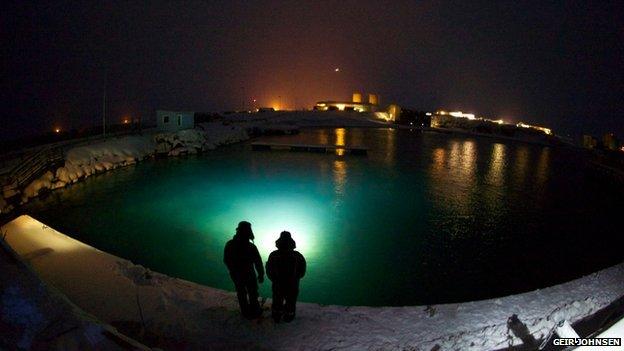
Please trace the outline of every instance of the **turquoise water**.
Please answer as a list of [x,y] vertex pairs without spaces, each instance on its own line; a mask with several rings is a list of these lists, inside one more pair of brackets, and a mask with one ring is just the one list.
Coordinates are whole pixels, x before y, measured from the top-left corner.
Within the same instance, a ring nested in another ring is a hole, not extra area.
[[[526,291],[569,280],[620,261],[624,254],[613,245],[623,221],[617,212],[622,208],[622,192],[608,183],[591,177],[578,151],[475,138],[382,129],[312,129],[295,136],[264,138],[279,142],[324,143],[368,146],[369,156],[345,156],[309,153],[252,151],[249,142],[230,146],[198,156],[152,160],[90,178],[28,205],[31,215],[75,238],[159,272],[227,290],[234,290],[222,260],[224,243],[231,238],[239,220],[251,221],[262,257],[266,260],[281,230],[289,230],[308,262],[308,273],[301,283],[301,301],[349,305],[408,305],[473,300]],[[270,297],[270,281],[261,285],[261,295]]]

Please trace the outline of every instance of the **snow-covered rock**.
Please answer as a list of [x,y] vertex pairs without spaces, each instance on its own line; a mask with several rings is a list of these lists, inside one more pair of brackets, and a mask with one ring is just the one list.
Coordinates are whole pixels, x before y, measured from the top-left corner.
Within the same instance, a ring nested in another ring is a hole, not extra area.
[[31,182],[24,190],[22,194],[22,201],[26,202],[29,198],[36,197],[42,189],[52,189],[52,183],[54,176],[52,172],[48,171],[43,175],[39,178]]
[[90,165],[98,161],[102,161],[109,162],[114,164],[121,163],[130,157],[134,159],[142,159],[152,154],[156,148],[150,137],[142,136],[129,136],[117,139],[109,140],[95,144],[73,148],[66,152],[66,162],[76,166]]
[[192,154],[201,151],[210,150],[214,149],[218,146],[246,140],[249,138],[244,128],[239,126],[225,125],[220,122],[213,122],[209,123],[202,123],[195,129],[188,129],[170,133],[159,133],[154,135],[154,139],[158,153],[167,154],[170,156],[176,156],[184,154]]
[[8,199],[19,194],[19,192],[18,190],[11,187],[8,187],[4,189],[3,190],[2,196],[6,199]]
[[155,150],[155,145],[149,136],[130,136],[89,145],[74,148],[67,151],[65,165],[56,170],[56,179],[55,188],[68,184],[77,182],[80,178],[85,178],[97,173],[128,165],[135,164],[137,161],[153,154]]

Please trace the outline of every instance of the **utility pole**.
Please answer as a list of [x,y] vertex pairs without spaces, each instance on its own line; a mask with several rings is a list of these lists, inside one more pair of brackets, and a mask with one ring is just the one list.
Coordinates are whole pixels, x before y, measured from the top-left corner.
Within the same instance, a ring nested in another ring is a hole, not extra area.
[[103,123],[102,127],[103,137],[107,136],[106,135],[106,94],[107,76],[107,72],[105,69],[104,89],[103,95],[102,112],[102,123]]
[[245,87],[243,86],[241,87],[242,99],[242,110],[244,111],[248,110],[246,108],[246,102],[245,91]]

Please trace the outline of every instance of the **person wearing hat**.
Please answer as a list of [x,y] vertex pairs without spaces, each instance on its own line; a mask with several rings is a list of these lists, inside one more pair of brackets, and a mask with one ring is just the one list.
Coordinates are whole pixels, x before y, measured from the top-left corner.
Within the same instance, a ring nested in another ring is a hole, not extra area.
[[[243,316],[250,319],[258,317],[262,314],[258,301],[258,286],[257,282],[262,283],[264,280],[264,270],[261,258],[257,248],[253,243],[254,235],[249,222],[245,221],[241,221],[236,229],[236,233],[233,238],[226,243],[224,251],[224,262],[228,269],[236,289],[239,305]],[[256,270],[258,274],[256,279]]]
[[282,231],[276,243],[277,250],[273,251],[270,255],[266,265],[266,269],[267,275],[272,282],[272,295],[273,299],[272,310],[272,316],[276,323],[283,319],[286,323],[291,321],[295,318],[296,302],[299,291],[299,280],[305,275],[306,267],[306,262],[302,254],[295,250],[296,244],[289,231]]

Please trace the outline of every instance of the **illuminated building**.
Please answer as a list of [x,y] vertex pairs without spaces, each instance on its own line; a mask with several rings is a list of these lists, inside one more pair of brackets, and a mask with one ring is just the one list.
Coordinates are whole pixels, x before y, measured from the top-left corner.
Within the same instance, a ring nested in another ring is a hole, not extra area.
[[314,107],[315,110],[326,111],[336,110],[343,111],[369,112],[373,112],[377,111],[379,104],[379,99],[378,95],[374,94],[368,94],[369,100],[368,102],[362,102],[362,94],[358,92],[354,92],[352,96],[352,101],[318,101]]
[[352,96],[352,102],[357,103],[362,103],[362,97],[361,93],[357,92],[354,92]]
[[388,115],[389,121],[396,121],[400,118],[401,112],[401,107],[395,104],[390,104],[388,107]]

